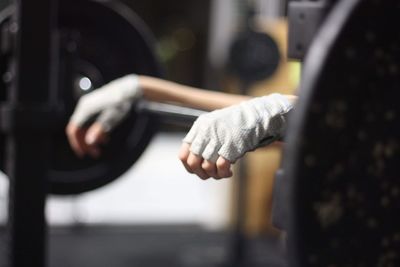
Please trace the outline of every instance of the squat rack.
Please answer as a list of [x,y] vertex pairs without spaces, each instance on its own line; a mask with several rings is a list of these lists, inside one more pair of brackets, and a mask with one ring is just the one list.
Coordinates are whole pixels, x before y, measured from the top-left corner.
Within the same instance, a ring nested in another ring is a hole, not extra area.
[[47,230],[45,215],[45,203],[47,192],[46,173],[48,161],[49,141],[48,137],[51,132],[48,122],[51,122],[52,112],[56,91],[52,90],[56,81],[57,62],[56,58],[57,45],[55,41],[56,29],[57,0],[43,0],[37,1],[15,0],[15,11],[7,33],[16,55],[13,59],[10,72],[12,79],[7,92],[7,101],[2,105],[0,114],[1,130],[6,136],[6,172],[10,180],[9,197],[9,219],[7,227],[7,237],[8,247],[5,266],[11,267],[24,266],[41,267],[46,266],[46,256]]

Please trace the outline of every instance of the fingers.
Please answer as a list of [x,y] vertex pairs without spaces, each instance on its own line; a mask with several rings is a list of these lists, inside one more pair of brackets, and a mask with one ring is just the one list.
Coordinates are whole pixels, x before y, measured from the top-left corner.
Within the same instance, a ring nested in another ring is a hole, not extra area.
[[73,123],[69,123],[66,129],[66,133],[67,137],[72,149],[78,157],[82,157],[85,155],[87,148],[86,149],[85,137],[86,131],[75,124]]
[[216,162],[213,162],[208,160],[204,160],[202,164],[202,168],[209,176],[214,178],[217,179],[227,178],[232,176],[233,174],[231,170],[231,162],[221,156],[219,156]]
[[187,143],[183,142],[178,156],[185,168],[189,173],[193,173],[193,172],[189,167],[187,163],[187,160],[190,154],[190,145]]
[[203,158],[202,158],[199,156],[192,153],[190,153],[187,159],[187,165],[190,170],[199,177],[204,180],[210,178],[210,177],[205,171],[202,167]]
[[220,156],[216,162],[217,175],[222,178],[224,178],[231,177],[233,174],[231,168],[232,163],[226,159],[221,156]]
[[87,131],[87,132],[85,136],[85,142],[90,146],[97,146],[101,144],[103,144],[107,142],[107,135],[102,124],[98,123],[94,123]]
[[201,166],[203,159],[200,157],[190,152],[190,145],[187,143],[183,143],[180,150],[179,154],[179,158],[182,162],[185,168],[189,173],[193,173],[200,177],[202,179],[208,179],[209,177],[206,172],[202,170]]
[[212,177],[218,179],[230,177],[233,175],[231,169],[231,162],[224,158],[220,156],[215,162],[205,159],[195,154],[190,151],[190,144],[184,142],[181,147],[179,154],[179,158],[187,171],[191,173],[195,174],[204,180]]
[[105,143],[107,142],[107,135],[105,131],[103,126],[99,123],[94,123],[87,131],[85,137],[85,142],[87,146],[87,153],[94,158],[98,158],[101,154],[101,151],[100,146]]
[[216,165],[215,162],[212,162],[208,160],[203,160],[201,167],[208,176],[208,177],[212,177],[216,179],[220,179],[221,177],[218,176],[217,171]]
[[82,157],[86,155],[96,158],[100,156],[101,152],[100,145],[107,142],[107,135],[100,123],[95,123],[88,129],[82,127],[78,127],[75,123],[68,123],[66,130],[67,137],[72,149],[78,157]]

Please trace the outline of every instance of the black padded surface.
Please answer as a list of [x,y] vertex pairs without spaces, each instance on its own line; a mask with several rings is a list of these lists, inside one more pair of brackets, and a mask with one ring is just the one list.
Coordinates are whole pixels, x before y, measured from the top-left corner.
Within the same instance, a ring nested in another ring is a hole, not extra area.
[[399,175],[400,157],[400,106],[398,102],[400,95],[400,36],[395,28],[400,22],[400,2],[392,0],[341,0],[334,8],[310,50],[305,63],[302,83],[299,92],[299,101],[288,129],[288,144],[284,159],[284,169],[287,176],[287,188],[291,186],[292,205],[289,213],[289,241],[291,266],[333,266],[337,267],[358,266],[400,266],[400,179]]

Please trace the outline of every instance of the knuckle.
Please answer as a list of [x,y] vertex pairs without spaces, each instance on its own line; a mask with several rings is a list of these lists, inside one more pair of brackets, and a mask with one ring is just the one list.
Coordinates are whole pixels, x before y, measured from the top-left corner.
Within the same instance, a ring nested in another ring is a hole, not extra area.
[[218,160],[216,163],[217,168],[225,169],[225,168],[229,167],[230,163],[226,160]]
[[200,165],[199,163],[200,162],[192,158],[190,158],[186,160],[187,165],[192,169],[198,169]]
[[73,131],[72,127],[70,125],[67,125],[66,129],[65,127],[65,130],[68,135],[72,133]]
[[214,170],[214,166],[209,162],[208,161],[204,161],[201,166],[203,170],[207,171],[208,172],[212,171]]
[[181,162],[185,162],[187,158],[182,152],[178,154],[178,157]]
[[80,97],[77,104],[77,108],[79,108],[85,105],[86,105],[87,102],[90,101],[89,95],[84,95]]
[[77,131],[76,127],[68,126],[67,125],[66,132],[68,136],[70,136],[74,135]]
[[186,146],[182,145],[182,146],[179,152],[178,157],[180,161],[185,162],[186,162],[186,161],[188,158],[189,152]]
[[196,165],[192,162],[191,161],[187,161],[186,164],[190,169],[196,169]]

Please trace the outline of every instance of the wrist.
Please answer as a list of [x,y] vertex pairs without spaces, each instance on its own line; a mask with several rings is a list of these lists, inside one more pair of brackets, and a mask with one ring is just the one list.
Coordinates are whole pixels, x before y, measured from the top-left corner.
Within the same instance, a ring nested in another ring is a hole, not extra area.
[[274,93],[269,95],[261,97],[261,98],[257,107],[257,111],[261,116],[262,126],[264,132],[272,135],[281,134],[281,131],[286,123],[283,115],[288,113],[293,107],[293,103],[285,95]]
[[274,116],[280,114],[284,114],[291,110],[293,107],[293,101],[286,96],[278,93],[275,93],[262,97],[262,105],[266,112],[268,112],[270,116]]
[[139,76],[135,74],[129,74],[119,79],[119,85],[121,92],[122,99],[127,100],[129,99],[133,101],[141,97],[143,93],[141,87],[139,83]]

